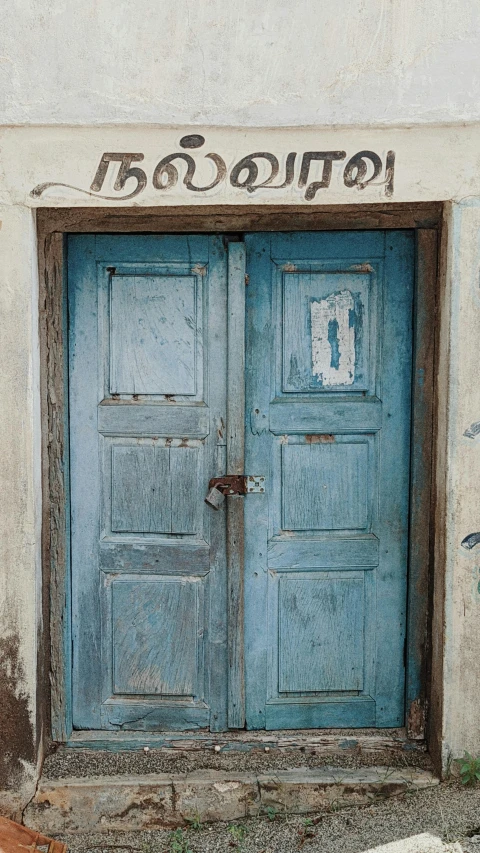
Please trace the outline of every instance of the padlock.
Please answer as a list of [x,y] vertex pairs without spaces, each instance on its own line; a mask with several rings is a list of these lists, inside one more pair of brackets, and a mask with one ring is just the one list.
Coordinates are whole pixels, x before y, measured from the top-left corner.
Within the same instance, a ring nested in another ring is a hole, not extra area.
[[213,509],[218,511],[225,500],[225,495],[220,489],[215,486],[213,486],[209,491],[205,499],[205,503]]

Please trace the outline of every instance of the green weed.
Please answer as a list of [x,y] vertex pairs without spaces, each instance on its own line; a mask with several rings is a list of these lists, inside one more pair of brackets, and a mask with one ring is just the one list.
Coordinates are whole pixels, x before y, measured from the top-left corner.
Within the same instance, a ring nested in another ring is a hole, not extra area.
[[475,785],[480,779],[480,756],[474,757],[467,752],[465,752],[464,757],[456,760],[460,767],[460,776],[463,785]]
[[244,841],[248,831],[244,825],[238,824],[232,824],[228,827],[228,831],[231,837],[231,841],[230,844],[237,847],[237,849],[240,849],[243,842]]
[[203,825],[198,811],[191,816],[186,818],[187,823],[191,829],[197,831],[202,829]]
[[314,821],[310,818],[305,818],[303,821],[303,826],[299,830],[299,837],[300,835],[299,843],[301,847],[305,842],[314,838],[315,836],[315,826]]
[[278,813],[278,810],[273,806],[267,806],[265,809],[265,813],[268,819],[269,820],[273,822],[276,818]]
[[169,853],[192,853],[192,852],[189,846],[188,840],[184,834],[183,830],[179,828],[173,831],[169,835]]

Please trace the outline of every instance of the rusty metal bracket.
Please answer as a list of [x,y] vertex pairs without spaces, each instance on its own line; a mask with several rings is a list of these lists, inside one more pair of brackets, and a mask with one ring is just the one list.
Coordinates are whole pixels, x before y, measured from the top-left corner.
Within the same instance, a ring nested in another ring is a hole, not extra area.
[[216,488],[225,495],[242,495],[246,493],[246,478],[242,475],[227,475],[223,477],[212,478],[209,482],[209,489]]
[[265,493],[265,477],[252,475],[224,475],[226,476],[209,479],[209,489],[216,488],[226,496],[237,495],[243,495],[253,493]]

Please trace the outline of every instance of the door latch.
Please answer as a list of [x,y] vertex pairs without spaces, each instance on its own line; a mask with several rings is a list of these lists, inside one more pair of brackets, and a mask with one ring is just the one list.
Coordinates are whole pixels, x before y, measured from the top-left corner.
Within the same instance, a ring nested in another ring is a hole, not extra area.
[[265,476],[243,475],[226,475],[223,477],[219,477],[210,479],[209,484],[209,490],[204,502],[212,508],[218,511],[226,496],[243,495],[254,493],[265,493]]

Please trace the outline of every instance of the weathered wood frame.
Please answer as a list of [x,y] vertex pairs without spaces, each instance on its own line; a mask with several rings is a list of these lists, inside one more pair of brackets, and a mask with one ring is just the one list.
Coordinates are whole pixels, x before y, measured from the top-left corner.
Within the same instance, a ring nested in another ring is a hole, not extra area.
[[[227,339],[227,467],[228,474],[244,474],[245,442],[245,287],[246,254],[244,243],[229,243],[227,296],[228,302]],[[244,499],[240,496],[232,496],[227,502],[227,571],[228,575],[227,594],[228,670],[227,722],[230,729],[243,729],[245,718],[244,644]]]
[[[55,741],[68,741],[72,729],[70,704],[71,640],[69,620],[69,531],[67,329],[65,285],[65,234],[72,233],[157,233],[190,232],[240,233],[246,231],[416,229],[416,293],[415,297],[410,546],[406,695],[406,722],[409,738],[424,738],[426,710],[430,693],[431,647],[429,632],[432,619],[431,606],[434,577],[432,551],[434,524],[433,492],[434,378],[438,265],[437,250],[442,222],[442,204],[436,203],[312,207],[287,206],[131,208],[40,208],[37,212],[40,284],[40,323],[42,374],[41,396],[44,429],[42,438],[43,508],[42,530],[44,631],[39,672],[50,670],[51,693],[50,706],[42,715]],[[231,630],[231,656],[241,660],[243,649],[236,647]],[[441,685],[434,685],[435,703],[441,702]],[[237,714],[233,712],[230,723],[234,727]],[[234,566],[237,575],[242,566]],[[437,740],[438,732],[430,735]]]

